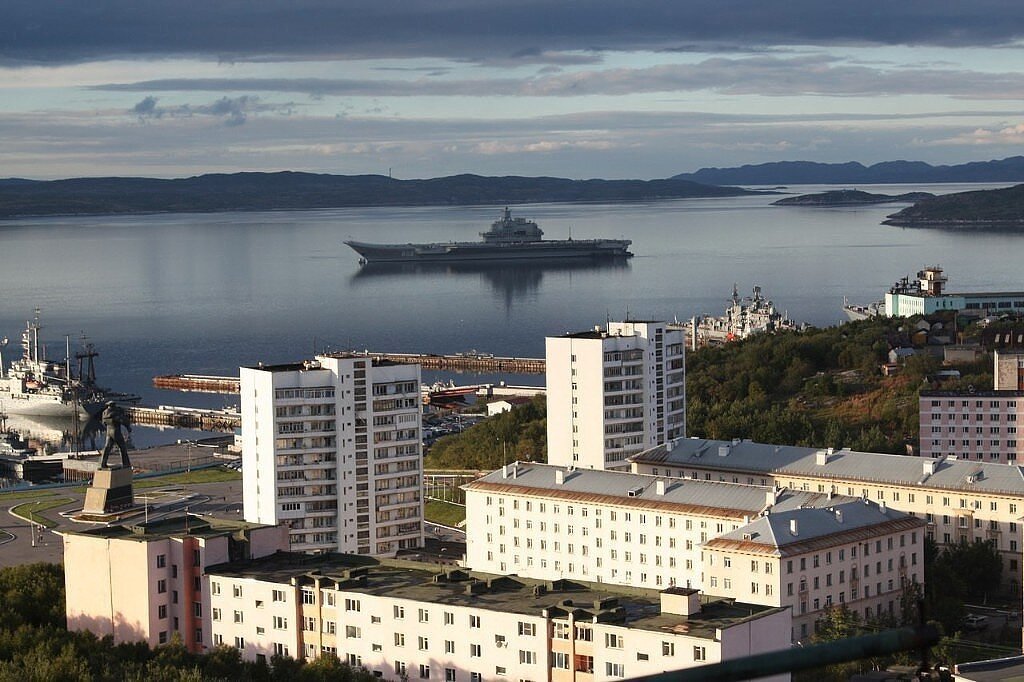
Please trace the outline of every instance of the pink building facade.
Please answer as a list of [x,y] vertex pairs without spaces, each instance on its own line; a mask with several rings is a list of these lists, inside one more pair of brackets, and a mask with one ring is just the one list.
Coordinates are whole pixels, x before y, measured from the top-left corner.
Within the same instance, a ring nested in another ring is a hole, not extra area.
[[1024,390],[997,390],[993,391],[956,392],[948,391],[922,391],[919,400],[920,432],[920,454],[924,457],[955,457],[959,459],[994,463],[1019,464],[1024,458],[1024,438],[1018,438],[1018,424],[1024,411]]
[[201,652],[210,647],[210,599],[205,571],[206,566],[236,560],[265,556],[287,547],[287,530],[283,527],[265,526],[188,516],[125,527],[115,526],[76,533],[63,533],[67,622],[69,630],[88,630],[101,637],[111,635],[116,643],[143,641],[152,646],[167,643],[177,634],[190,652]]

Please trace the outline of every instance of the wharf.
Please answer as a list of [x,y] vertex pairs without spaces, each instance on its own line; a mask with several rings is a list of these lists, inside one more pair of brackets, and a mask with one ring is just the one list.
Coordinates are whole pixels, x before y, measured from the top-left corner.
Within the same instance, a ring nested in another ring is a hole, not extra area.
[[153,378],[153,387],[162,389],[189,392],[200,392],[230,394],[238,394],[240,390],[240,382],[238,377],[183,374],[184,375],[161,375]]
[[448,370],[495,373],[530,374],[545,374],[545,360],[541,358],[500,357],[489,354],[463,353],[447,355],[358,351],[351,354],[399,364],[420,364],[423,369],[432,370]]
[[232,432],[241,426],[241,417],[239,412],[233,409],[216,410],[168,406],[149,407],[143,406],[126,407],[131,423],[149,426],[160,426],[210,431]]

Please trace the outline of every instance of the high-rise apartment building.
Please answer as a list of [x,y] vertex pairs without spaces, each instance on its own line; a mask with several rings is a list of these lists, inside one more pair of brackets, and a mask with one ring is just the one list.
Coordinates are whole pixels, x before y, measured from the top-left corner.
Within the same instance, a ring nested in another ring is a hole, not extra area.
[[670,329],[663,321],[608,322],[607,328],[546,338],[547,439],[550,464],[598,469],[628,469],[627,457],[659,444],[685,435],[685,340],[683,331]]
[[241,375],[244,516],[250,522],[288,525],[292,551],[336,551],[359,554],[393,555],[400,549],[419,547],[423,541],[421,484],[422,460],[420,373],[419,365],[401,365],[353,354],[335,354],[300,363],[242,368]]

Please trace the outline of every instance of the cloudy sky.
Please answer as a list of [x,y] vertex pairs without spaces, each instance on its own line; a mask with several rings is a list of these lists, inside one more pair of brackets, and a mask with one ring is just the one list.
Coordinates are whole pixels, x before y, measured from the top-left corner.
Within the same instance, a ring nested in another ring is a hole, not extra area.
[[348,174],[390,172],[401,179],[461,173],[650,179],[713,166],[797,159],[870,163],[901,158],[947,164],[1024,154],[1024,4],[1018,0],[628,0],[38,0],[3,0],[0,24],[0,177],[52,178],[107,174],[173,177],[209,172],[291,169]]

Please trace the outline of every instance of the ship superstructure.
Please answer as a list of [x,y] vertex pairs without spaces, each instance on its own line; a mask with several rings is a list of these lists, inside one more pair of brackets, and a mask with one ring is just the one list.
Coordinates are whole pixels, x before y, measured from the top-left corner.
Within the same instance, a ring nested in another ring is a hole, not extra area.
[[544,240],[542,231],[536,222],[519,217],[513,218],[507,206],[501,218],[494,222],[488,231],[480,233],[481,242],[453,242],[394,244],[376,244],[348,240],[344,242],[360,254],[362,262],[428,262],[596,258],[624,258],[632,255],[628,250],[632,240],[620,239]]
[[52,416],[90,415],[101,411],[106,400],[131,401],[139,397],[112,393],[96,385],[94,361],[97,354],[90,344],[74,356],[78,363],[78,374],[73,373],[69,340],[67,344],[67,353],[63,361],[50,360],[40,335],[41,327],[38,308],[34,319],[27,322],[21,337],[21,357],[6,365],[0,354],[0,403],[9,414]]
[[738,289],[734,284],[733,294],[723,316],[717,317],[706,316],[694,318],[687,327],[691,348],[721,344],[748,337],[754,334],[784,330],[797,330],[805,326],[792,321],[786,313],[778,311],[772,302],[764,297],[760,286],[753,286],[752,296],[740,297]]

